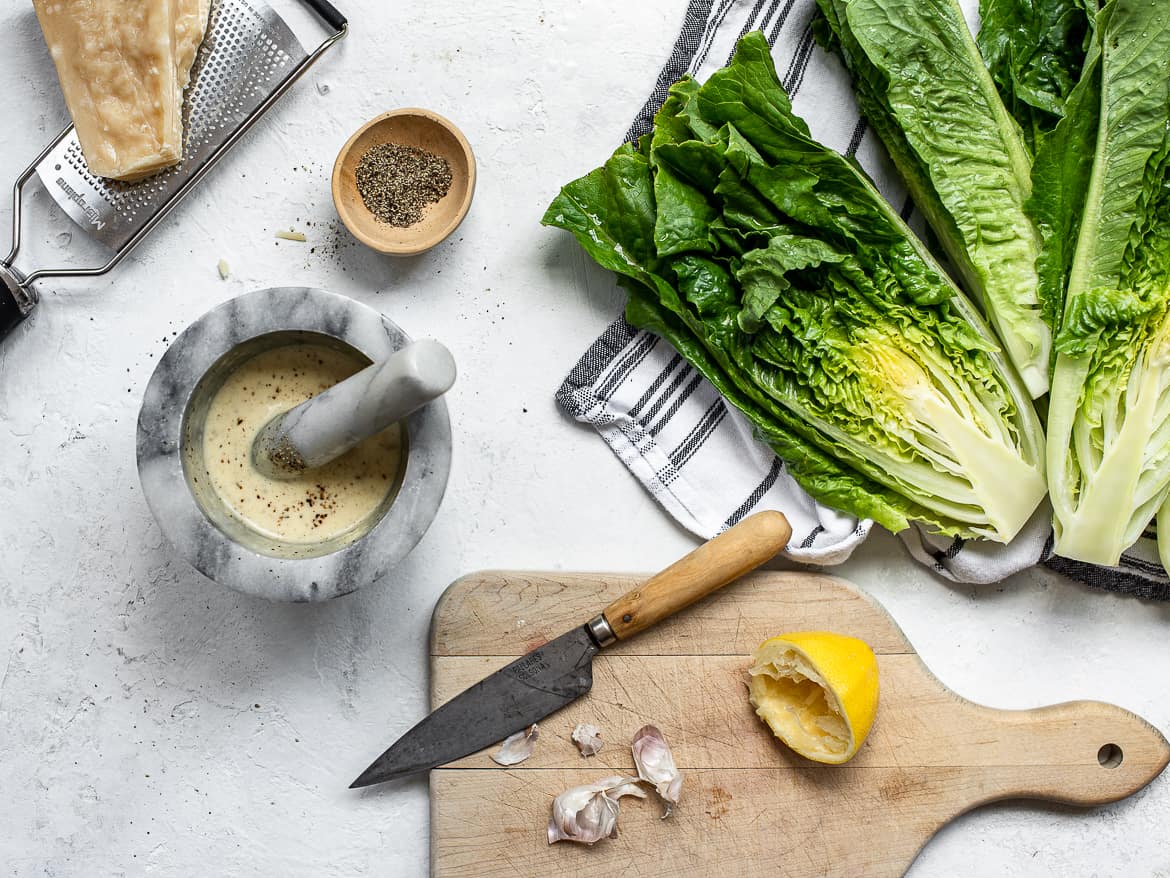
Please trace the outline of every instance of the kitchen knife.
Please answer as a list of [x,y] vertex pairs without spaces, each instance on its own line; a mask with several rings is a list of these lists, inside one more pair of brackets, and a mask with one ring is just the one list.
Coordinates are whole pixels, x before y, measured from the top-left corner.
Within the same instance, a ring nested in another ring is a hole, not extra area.
[[525,655],[451,699],[412,728],[378,758],[349,787],[358,788],[391,780],[454,761],[499,741],[562,708],[591,690],[593,658],[599,651],[670,616],[759,566],[785,548],[792,531],[783,514],[768,510],[750,516],[611,603],[600,615]]

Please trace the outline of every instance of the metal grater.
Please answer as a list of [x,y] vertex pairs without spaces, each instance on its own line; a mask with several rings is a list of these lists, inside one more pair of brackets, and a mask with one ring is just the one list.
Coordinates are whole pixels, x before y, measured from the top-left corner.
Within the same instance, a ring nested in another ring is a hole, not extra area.
[[[193,67],[184,102],[184,158],[180,164],[140,181],[126,183],[90,175],[73,127],[67,127],[18,178],[13,191],[13,249],[0,264],[0,339],[24,319],[38,302],[32,282],[47,276],[96,276],[108,272],[155,227],[242,136],[321,55],[348,32],[346,20],[327,0],[303,0],[334,32],[310,54],[305,51],[284,20],[261,0],[213,0],[207,31]],[[53,200],[90,236],[114,251],[105,265],[93,268],[47,268],[23,274],[13,266],[20,244],[22,188],[35,172]]]

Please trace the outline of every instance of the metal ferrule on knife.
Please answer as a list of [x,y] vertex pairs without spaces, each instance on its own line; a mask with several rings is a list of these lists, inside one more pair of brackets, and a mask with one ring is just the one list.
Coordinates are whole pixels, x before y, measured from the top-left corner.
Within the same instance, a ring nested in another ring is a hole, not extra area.
[[604,648],[609,646],[617,641],[617,637],[605,616],[602,612],[588,622],[586,627],[591,636],[600,648]]

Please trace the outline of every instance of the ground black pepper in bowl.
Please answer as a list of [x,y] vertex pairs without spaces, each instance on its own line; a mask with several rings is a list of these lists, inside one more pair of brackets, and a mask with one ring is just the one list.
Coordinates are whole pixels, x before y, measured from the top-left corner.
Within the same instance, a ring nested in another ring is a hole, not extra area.
[[381,143],[368,148],[361,158],[355,172],[356,186],[365,206],[380,221],[397,227],[408,227],[420,221],[426,207],[441,200],[449,191],[452,181],[452,173],[446,159],[415,147],[391,143]]

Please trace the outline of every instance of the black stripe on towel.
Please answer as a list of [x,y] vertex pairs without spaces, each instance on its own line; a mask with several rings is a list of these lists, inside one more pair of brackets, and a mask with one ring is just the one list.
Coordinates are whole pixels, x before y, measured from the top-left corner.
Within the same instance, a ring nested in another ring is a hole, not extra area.
[[863,117],[859,118],[851,137],[845,153],[846,157],[851,158],[855,156],[867,131],[868,125],[867,120]]
[[1170,600],[1170,582],[1158,581],[1118,568],[1106,568],[1082,562],[1074,561],[1054,555],[1043,564],[1050,569],[1093,587],[1113,591],[1119,591],[1136,597],[1161,601]]
[[727,415],[727,409],[722,399],[717,397],[715,401],[688,435],[669,455],[672,464],[677,468],[681,469],[699,449],[712,434]]
[[[765,0],[756,0],[756,3],[751,12],[745,21],[739,33],[740,39],[750,31],[764,26],[764,24],[774,13],[779,4],[779,0],[773,0],[769,5],[768,11],[763,15],[763,23],[756,24],[761,21],[760,13],[765,4]],[[731,61],[729,55],[727,64]]]
[[805,75],[815,42],[811,28],[807,26],[800,39],[794,57],[784,80],[784,86],[790,98],[795,97],[801,86]]
[[783,470],[783,462],[777,457],[773,461],[768,473],[747,499],[727,519],[723,525],[724,529],[734,526],[748,514],[763,498],[771,488],[775,485]]
[[682,357],[676,353],[659,375],[629,411],[628,415],[636,420],[642,409],[654,396],[674,371],[682,362]]
[[955,537],[946,550],[939,550],[933,549],[924,541],[922,541],[922,546],[935,560],[934,568],[940,571],[945,571],[945,561],[952,559],[957,556],[967,542],[962,537]]
[[665,100],[670,86],[690,69],[692,61],[706,33],[708,20],[714,0],[689,0],[682,28],[667,61],[661,70],[652,92],[635,118],[626,135],[626,141],[634,140],[651,130],[654,116]]
[[719,8],[715,12],[714,19],[708,24],[704,39],[698,52],[689,67],[689,71],[693,74],[701,68],[707,57],[716,34],[723,23],[734,4],[733,0],[721,0]]
[[824,527],[818,524],[805,538],[802,542],[800,548],[804,549],[808,549],[812,547],[817,537],[824,531]]
[[[663,395],[655,405],[652,412],[642,421],[647,425],[647,432],[652,437],[656,437],[700,385],[703,379],[701,375],[689,367],[680,372],[667,393]],[[683,381],[693,375],[687,384],[658,421],[652,424],[651,422],[664,403],[673,395]]]
[[790,14],[796,0],[787,0],[787,1],[777,20],[767,34],[767,39],[770,45],[774,45]]
[[659,342],[659,337],[645,332],[623,355],[621,361],[616,364],[597,392],[598,399],[608,400],[616,390],[647,356]]
[[556,393],[556,402],[563,411],[574,417],[584,417],[586,411],[576,392],[592,385],[636,335],[638,331],[623,318],[618,318],[593,343],[580,358]]
[[1123,569],[1132,570],[1139,574],[1145,574],[1160,577],[1166,576],[1163,566],[1158,562],[1151,562],[1132,555],[1123,554],[1120,562],[1118,566]]

